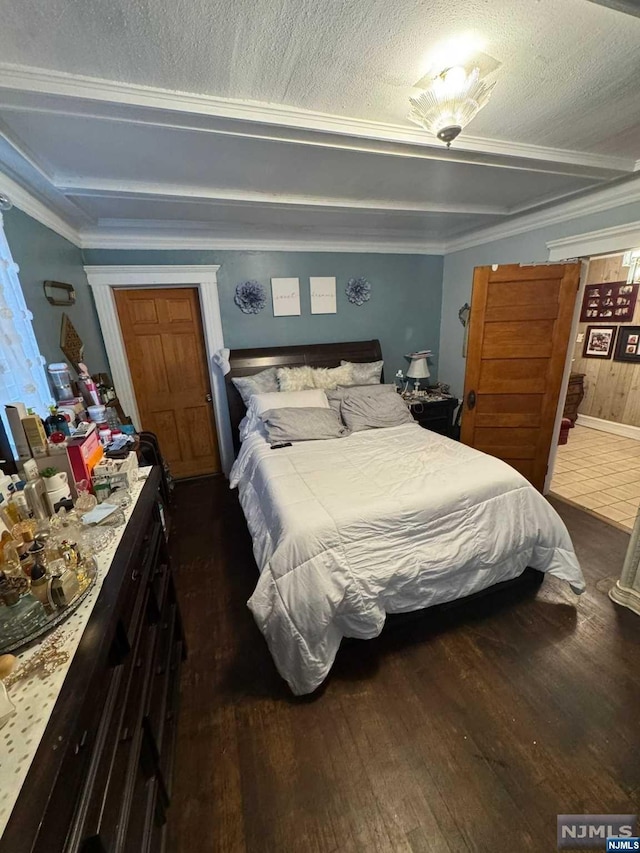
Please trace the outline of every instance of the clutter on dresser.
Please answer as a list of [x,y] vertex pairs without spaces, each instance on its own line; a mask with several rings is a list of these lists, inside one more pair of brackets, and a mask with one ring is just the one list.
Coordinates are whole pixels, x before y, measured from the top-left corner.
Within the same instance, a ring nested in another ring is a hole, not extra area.
[[21,648],[49,632],[73,613],[89,593],[96,575],[96,556],[112,543],[117,529],[125,524],[125,510],[132,503],[131,492],[138,480],[137,439],[133,429],[111,404],[116,396],[105,374],[96,383],[84,363],[78,363],[79,379],[73,380],[66,362],[49,364],[48,373],[56,401],[47,414],[35,412],[18,400],[4,407],[16,458],[7,462],[0,474],[0,655]]

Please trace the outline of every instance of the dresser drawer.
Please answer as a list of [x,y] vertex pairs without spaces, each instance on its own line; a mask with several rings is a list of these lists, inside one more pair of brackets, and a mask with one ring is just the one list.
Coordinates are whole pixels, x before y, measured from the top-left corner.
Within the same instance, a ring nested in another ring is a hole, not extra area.
[[146,604],[147,588],[152,570],[156,565],[163,535],[162,528],[159,521],[153,520],[150,524],[137,557],[132,561],[126,574],[121,595],[121,610],[120,621],[125,630],[129,646],[133,645],[137,628],[143,608]]
[[115,698],[119,688],[121,672],[112,667],[107,667],[94,678],[90,689],[91,701],[84,706],[64,746],[65,753],[55,785],[48,800],[34,847],[34,853],[49,853],[74,849],[76,835],[74,829],[77,823],[77,814],[87,782],[91,764],[97,760],[101,745],[98,735],[109,723],[109,714],[115,706]]
[[82,830],[82,853],[116,850],[126,828],[129,815],[130,797],[125,796],[132,783],[132,773],[137,763],[142,733],[141,722],[149,686],[156,630],[144,620],[134,649],[123,669],[122,689],[118,697],[118,713],[113,722],[104,755],[95,779]]

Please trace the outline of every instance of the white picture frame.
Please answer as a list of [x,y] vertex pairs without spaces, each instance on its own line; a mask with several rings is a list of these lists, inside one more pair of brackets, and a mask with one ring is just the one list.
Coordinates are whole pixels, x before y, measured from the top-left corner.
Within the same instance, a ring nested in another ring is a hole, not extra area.
[[336,287],[336,277],[310,277],[310,292],[311,314],[333,314],[337,313]]
[[285,316],[298,316],[301,314],[300,303],[299,278],[272,278],[271,281],[273,308],[274,317]]

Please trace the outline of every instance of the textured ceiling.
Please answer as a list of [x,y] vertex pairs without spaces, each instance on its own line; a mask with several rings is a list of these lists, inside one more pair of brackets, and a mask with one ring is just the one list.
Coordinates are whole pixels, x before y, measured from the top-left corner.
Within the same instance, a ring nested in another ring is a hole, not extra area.
[[473,123],[473,135],[593,152],[639,157],[640,113],[637,93],[640,70],[640,20],[583,0],[347,0],[49,0],[0,0],[0,55],[3,61],[180,91],[291,105],[311,110],[396,123],[406,121],[409,88],[425,71],[425,58],[440,40],[470,30],[484,40],[486,51],[504,63],[492,101]]
[[[438,251],[457,238],[531,214],[539,221],[548,208],[571,198],[582,206],[583,197],[610,184],[615,198],[626,198],[640,154],[640,19],[584,0],[199,0],[0,0],[0,188],[27,189],[83,245],[211,245],[315,244],[401,251]],[[493,98],[449,151],[406,119],[409,96],[438,44],[462,33],[472,34],[502,64]]]

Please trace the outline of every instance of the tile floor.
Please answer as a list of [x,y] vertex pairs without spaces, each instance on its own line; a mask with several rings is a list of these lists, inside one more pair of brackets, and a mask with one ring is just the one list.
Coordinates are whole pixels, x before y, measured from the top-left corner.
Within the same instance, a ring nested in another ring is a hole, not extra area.
[[568,445],[559,446],[551,488],[551,492],[627,530],[633,529],[640,500],[640,441],[576,425],[570,432]]

